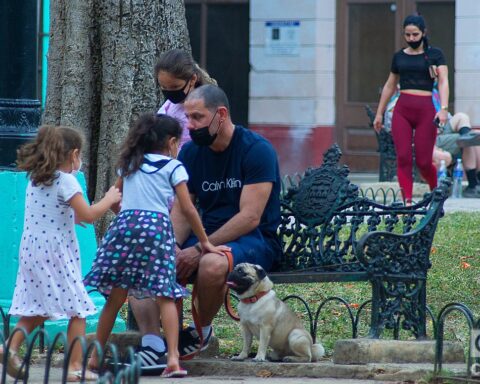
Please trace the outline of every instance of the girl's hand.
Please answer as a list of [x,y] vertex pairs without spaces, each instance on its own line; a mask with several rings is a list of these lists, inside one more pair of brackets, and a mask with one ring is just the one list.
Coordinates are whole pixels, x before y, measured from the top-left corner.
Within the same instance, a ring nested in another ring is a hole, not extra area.
[[111,205],[112,205],[121,201],[122,195],[122,194],[118,188],[114,186],[112,186],[107,192],[104,197],[106,199],[109,201]]
[[230,252],[231,248],[225,245],[215,246],[208,241],[207,241],[203,243],[199,243],[202,249],[202,254],[209,253],[215,253],[223,256],[225,252]]
[[439,120],[439,126],[442,127],[447,123],[448,119],[448,111],[441,109],[436,114],[434,119],[438,118]]
[[383,127],[383,117],[380,115],[376,115],[373,123],[373,127],[377,133],[379,133]]
[[74,219],[75,217],[75,224],[80,226],[84,228],[86,228],[86,224],[85,226],[84,222],[81,221],[75,213]]

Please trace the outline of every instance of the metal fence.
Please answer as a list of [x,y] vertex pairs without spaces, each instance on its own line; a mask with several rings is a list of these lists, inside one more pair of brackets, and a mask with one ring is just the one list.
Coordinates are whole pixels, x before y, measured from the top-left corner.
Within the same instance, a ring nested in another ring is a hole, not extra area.
[[[139,382],[140,374],[140,362],[136,356],[132,347],[128,347],[127,356],[121,357],[117,345],[108,343],[103,351],[97,340],[87,342],[85,337],[77,337],[69,344],[66,332],[59,332],[51,339],[47,331],[41,327],[29,335],[21,328],[17,328],[10,332],[10,316],[0,308],[0,312],[3,324],[3,333],[0,337],[0,345],[3,349],[3,361],[0,362],[3,366],[0,383],[4,384],[7,380],[7,361],[10,348],[11,337],[18,332],[23,334],[25,341],[22,348],[21,366],[19,370],[24,378],[14,378],[14,382],[28,383],[29,379],[32,374],[31,370],[35,349],[45,360],[45,364],[39,367],[43,368],[43,383],[47,384],[52,380],[51,371],[55,356],[63,353],[63,361],[61,365],[61,383],[67,383],[68,367],[73,348],[79,343],[82,350],[82,372],[79,380],[83,381],[89,355],[96,349],[100,361],[99,366],[103,367],[98,373],[98,383],[116,383],[133,384]],[[38,363],[34,375],[38,375]],[[36,381],[41,381],[42,377],[36,377]]]

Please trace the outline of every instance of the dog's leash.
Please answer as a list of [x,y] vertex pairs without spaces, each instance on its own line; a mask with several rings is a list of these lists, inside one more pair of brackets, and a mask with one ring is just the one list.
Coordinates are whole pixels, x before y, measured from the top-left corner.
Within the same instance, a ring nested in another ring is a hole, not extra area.
[[[224,303],[225,309],[227,313],[232,319],[236,321],[240,321],[239,317],[236,313],[231,304],[230,289],[227,285],[227,289],[225,293]],[[228,251],[229,252],[225,252],[228,262],[228,275],[233,269],[234,263],[233,259],[233,255],[232,253]]]

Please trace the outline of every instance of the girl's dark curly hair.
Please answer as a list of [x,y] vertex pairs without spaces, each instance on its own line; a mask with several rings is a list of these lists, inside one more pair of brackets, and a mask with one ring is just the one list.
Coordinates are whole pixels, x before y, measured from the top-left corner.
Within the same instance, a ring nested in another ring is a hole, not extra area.
[[129,131],[121,149],[120,156],[117,165],[121,176],[125,177],[135,172],[139,169],[143,162],[144,155],[148,153],[160,153],[166,151],[168,139],[172,137],[179,139],[182,133],[182,128],[178,121],[174,118],[166,115],[142,114]]
[[81,133],[73,128],[62,126],[53,126],[45,125],[40,128],[34,141],[24,145],[17,150],[17,167],[21,170],[26,171],[32,181],[33,185],[43,184],[48,186],[52,184],[57,177],[55,173],[61,165],[67,161],[73,150],[77,149],[81,151],[83,144],[83,137]]

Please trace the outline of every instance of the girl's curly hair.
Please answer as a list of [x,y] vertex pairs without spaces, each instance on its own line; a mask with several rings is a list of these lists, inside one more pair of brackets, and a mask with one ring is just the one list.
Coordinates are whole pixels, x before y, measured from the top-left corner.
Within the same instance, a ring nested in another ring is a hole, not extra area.
[[121,149],[117,167],[120,171],[120,176],[125,177],[136,172],[143,163],[144,155],[148,153],[159,153],[167,150],[167,142],[170,137],[180,138],[182,133],[182,128],[178,121],[174,118],[166,115],[157,115],[149,113],[140,116],[129,131]]
[[55,173],[58,169],[69,157],[72,151],[76,149],[81,151],[83,143],[83,137],[81,133],[73,128],[62,126],[57,126],[43,125],[39,130],[35,140],[20,147],[17,151],[17,167],[21,170],[26,171],[32,181],[33,185],[37,185],[42,184],[47,185],[51,185],[56,178]]

